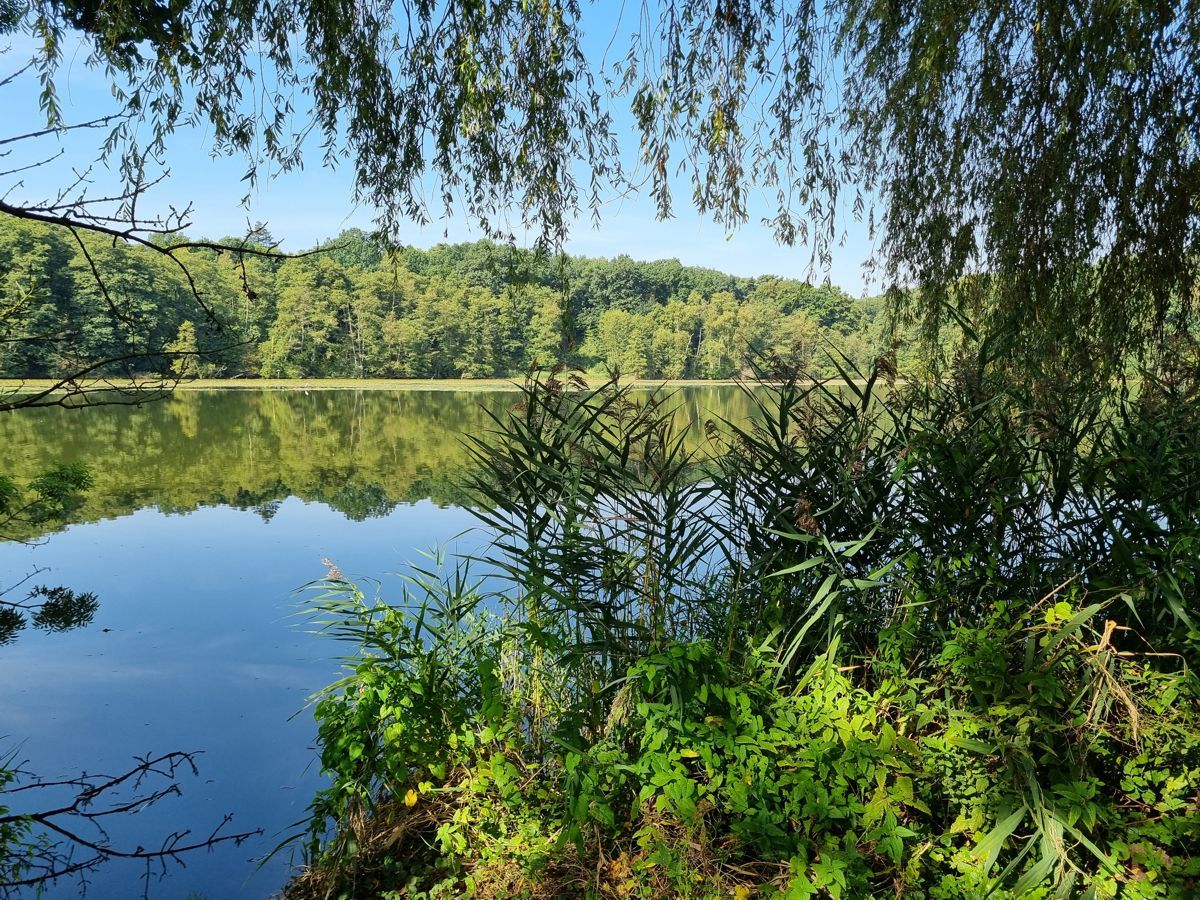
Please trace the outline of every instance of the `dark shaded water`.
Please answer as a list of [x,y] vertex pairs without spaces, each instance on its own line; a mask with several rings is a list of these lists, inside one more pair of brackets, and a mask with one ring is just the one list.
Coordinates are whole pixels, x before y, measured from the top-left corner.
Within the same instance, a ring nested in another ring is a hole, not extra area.
[[[174,829],[206,834],[230,812],[233,830],[266,829],[263,838],[191,856],[151,883],[152,898],[268,897],[287,880],[289,860],[284,853],[257,870],[255,861],[293,829],[320,783],[306,698],[336,676],[339,645],[305,630],[295,588],[326,573],[320,559],[331,558],[348,575],[381,579],[385,594],[420,551],[455,542],[459,548],[481,541],[457,488],[469,460],[461,438],[493,427],[486,411],[499,412],[516,400],[515,394],[402,391],[262,391],[187,392],[147,407],[28,411],[0,416],[0,471],[25,479],[59,462],[83,461],[92,471],[96,484],[66,529],[40,537],[40,546],[0,542],[0,589],[41,568],[34,582],[96,592],[100,606],[90,626],[60,635],[25,630],[12,644],[0,647],[0,752],[16,747],[29,769],[49,778],[86,770],[122,772],[136,755],[199,749],[200,775],[181,778],[182,795],[122,821],[112,830],[115,844],[155,843]],[[734,387],[685,388],[678,399],[688,418],[745,417],[748,403]],[[92,876],[89,897],[141,897],[144,866],[113,863]],[[75,897],[77,885],[65,882],[47,896]]]

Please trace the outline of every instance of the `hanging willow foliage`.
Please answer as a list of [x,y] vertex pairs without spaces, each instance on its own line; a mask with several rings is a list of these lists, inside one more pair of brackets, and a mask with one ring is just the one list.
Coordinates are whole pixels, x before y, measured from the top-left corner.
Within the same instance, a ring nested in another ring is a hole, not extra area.
[[[1200,2],[990,1],[972,2],[649,0],[589,40],[589,9],[575,0],[315,0],[105,0],[33,0],[0,16],[38,39],[43,109],[52,125],[61,121],[54,85],[71,30],[80,32],[134,118],[119,120],[111,148],[125,147],[126,172],[138,172],[179,124],[201,122],[211,129],[218,150],[247,157],[247,180],[300,165],[302,138],[315,132],[329,162],[350,158],[359,199],[377,208],[382,232],[458,208],[496,236],[520,222],[557,247],[584,208],[597,215],[607,193],[646,182],[661,214],[670,215],[677,185],[690,181],[694,207],[731,228],[749,219],[753,191],[775,196],[768,224],[781,242],[807,245],[815,268],[828,267],[848,208],[868,222],[875,240],[874,268],[905,307],[934,327],[955,308],[1024,336],[1021,345],[1042,355],[1115,361],[1187,328],[1196,296],[1200,224]],[[635,173],[620,157],[618,101],[627,105],[641,146]],[[608,44],[602,60],[589,48]]]

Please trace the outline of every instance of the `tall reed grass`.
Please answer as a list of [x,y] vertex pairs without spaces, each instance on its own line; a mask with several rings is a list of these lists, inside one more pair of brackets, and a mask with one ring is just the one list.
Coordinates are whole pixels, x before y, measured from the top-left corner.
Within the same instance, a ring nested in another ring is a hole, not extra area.
[[368,896],[373,891],[593,896],[727,895],[971,897],[1057,895],[1185,896],[1200,875],[1200,695],[1192,667],[1200,647],[1200,383],[1195,366],[1166,366],[1121,384],[1015,378],[984,349],[936,381],[896,383],[885,360],[865,374],[838,359],[839,378],[814,383],[767,360],[744,385],[755,409],[750,422],[707,421],[703,446],[688,441],[669,392],[636,395],[615,379],[595,388],[558,371],[532,374],[518,403],[471,443],[477,515],[491,537],[489,549],[448,576],[419,575],[405,604],[390,606],[336,580],[314,604],[329,628],[358,647],[349,675],[318,703],[324,765],[334,784],[314,805],[311,873],[294,886],[294,895]]

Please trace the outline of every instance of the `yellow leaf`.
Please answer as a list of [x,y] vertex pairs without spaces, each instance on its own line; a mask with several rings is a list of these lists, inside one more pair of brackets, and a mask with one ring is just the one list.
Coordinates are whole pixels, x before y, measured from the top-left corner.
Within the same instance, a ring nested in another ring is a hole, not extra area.
[[407,807],[412,807],[416,805],[419,799],[416,791],[410,788],[405,795],[404,802]]
[[679,755],[684,758],[696,758],[700,755],[695,749],[685,748],[680,751]]

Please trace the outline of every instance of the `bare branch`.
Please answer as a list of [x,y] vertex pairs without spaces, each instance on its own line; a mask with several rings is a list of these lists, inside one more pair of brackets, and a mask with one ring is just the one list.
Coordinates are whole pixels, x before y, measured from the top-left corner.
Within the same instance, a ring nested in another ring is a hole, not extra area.
[[33,59],[26,63],[26,64],[9,75],[0,80],[0,89],[11,83],[31,68],[34,64]]
[[65,151],[60,149],[56,153],[39,161],[1,172],[0,177],[5,177],[27,171],[47,165],[63,155]]
[[[71,225],[68,229],[74,238],[92,273],[94,279],[100,289],[111,314],[117,319],[127,325],[132,326],[132,321],[119,310],[114,302],[108,290],[107,285],[86,245],[75,227]],[[205,307],[206,314],[210,314],[209,310]]]
[[197,351],[155,349],[100,360],[78,368],[69,374],[49,380],[51,384],[26,390],[24,380],[0,395],[0,413],[19,409],[57,407],[72,409],[108,405],[137,405],[167,397],[182,379],[178,376],[136,377],[132,374],[123,379],[91,376],[100,369],[153,359],[168,361],[190,358],[203,359],[251,344],[251,340],[234,342],[220,347]]
[[[37,840],[26,842],[27,857],[14,866],[0,866],[0,896],[11,896],[22,887],[47,886],[66,878],[83,876],[112,859],[144,860],[147,864],[147,884],[152,863],[165,867],[173,862],[183,865],[182,855],[228,843],[238,846],[263,832],[261,828],[239,833],[223,833],[233,817],[228,813],[207,837],[189,838],[193,832],[187,829],[167,834],[154,850],[141,844],[131,849],[113,845],[98,819],[136,813],[167,797],[181,795],[177,777],[183,772],[198,774],[194,753],[175,751],[155,757],[135,757],[135,766],[116,776],[82,774],[76,778],[35,781],[0,790],[0,798],[42,790],[78,789],[71,802],[50,809],[1,815],[0,825],[22,827],[40,833]],[[149,789],[143,787],[151,779],[164,779],[167,784]],[[74,853],[81,849],[91,852],[82,860],[75,860]],[[125,799],[116,794],[124,789],[134,792]],[[83,830],[89,825],[93,833]]]
[[[25,140],[34,139],[51,134],[57,134],[77,130],[103,127],[115,120],[132,118],[131,113],[114,113],[90,121],[67,125],[62,125],[0,139],[0,146]],[[0,82],[1,87],[7,82]]]
[[[28,582],[38,575],[45,571],[45,568],[40,567],[34,569],[18,581],[7,587],[0,587],[0,598],[19,588],[24,584]],[[9,603],[9,601],[0,600],[0,602]]]
[[205,249],[221,253],[235,252],[241,254],[279,260],[298,259],[323,254],[337,246],[329,245],[295,253],[290,253],[271,248],[261,248],[251,244],[247,238],[233,244],[227,244],[209,241],[183,241],[169,245],[157,244],[141,236],[139,232],[151,230],[136,226],[125,229],[118,229],[90,221],[38,211],[34,208],[23,207],[0,200],[0,212],[16,217],[61,227],[83,229],[140,245],[166,256],[170,256],[181,250]]

